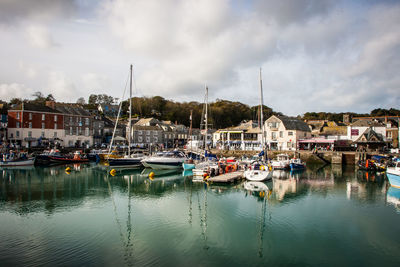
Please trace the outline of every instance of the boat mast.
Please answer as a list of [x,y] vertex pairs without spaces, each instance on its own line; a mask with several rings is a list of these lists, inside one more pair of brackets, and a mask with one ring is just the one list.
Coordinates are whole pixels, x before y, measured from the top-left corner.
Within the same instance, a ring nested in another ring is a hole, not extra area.
[[206,151],[207,147],[207,143],[208,131],[208,88],[206,84],[205,102],[205,129],[204,148]]
[[[260,126],[262,133],[262,138],[261,142],[262,152],[263,150],[265,154],[265,143],[264,129],[263,112],[263,95],[262,78],[262,69],[260,68],[260,88],[260,114],[261,128]],[[266,157],[264,153],[264,155],[264,160]]]
[[130,90],[129,107],[129,119],[128,128],[129,132],[128,143],[128,155],[130,158],[131,154],[130,152],[131,142],[131,134],[132,130],[131,129],[132,105],[132,71],[133,67],[131,63],[130,68]]
[[189,136],[188,140],[189,140],[191,145],[190,146],[190,151],[192,151],[192,137],[191,139],[192,133],[192,114],[193,110],[191,110],[190,113],[190,123]]

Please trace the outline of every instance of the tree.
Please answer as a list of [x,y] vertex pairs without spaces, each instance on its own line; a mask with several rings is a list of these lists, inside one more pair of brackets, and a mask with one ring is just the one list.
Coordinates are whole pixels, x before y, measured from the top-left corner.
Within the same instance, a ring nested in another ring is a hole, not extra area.
[[82,97],[81,97],[77,99],[76,103],[79,104],[83,105],[87,103],[86,102],[84,98]]
[[51,94],[49,94],[46,98],[45,100],[48,101],[56,101],[53,95]]
[[22,103],[22,99],[20,98],[12,98],[9,103],[11,105],[15,104],[19,104]]

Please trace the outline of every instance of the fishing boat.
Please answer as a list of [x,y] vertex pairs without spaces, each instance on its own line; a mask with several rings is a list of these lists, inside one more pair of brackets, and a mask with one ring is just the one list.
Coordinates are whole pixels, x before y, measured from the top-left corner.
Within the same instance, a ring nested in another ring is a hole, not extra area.
[[388,167],[386,171],[387,177],[391,186],[393,187],[400,188],[400,162],[396,162],[394,167]]
[[180,151],[176,150],[172,151],[160,152],[153,156],[146,157],[141,160],[142,164],[147,168],[158,169],[181,169],[182,167],[182,163],[185,161],[186,157],[184,153]]
[[17,154],[12,151],[9,151],[11,152],[7,154],[3,154],[3,156],[1,159],[0,163],[0,167],[4,168],[9,167],[31,166],[34,165],[35,158],[28,158],[27,153],[23,152]]
[[367,160],[363,161],[365,160],[360,160],[357,162],[357,166],[358,166],[360,170],[367,171],[371,171],[373,172],[377,170],[377,169],[373,161],[368,159]]
[[259,76],[260,82],[260,123],[262,135],[261,146],[261,151],[259,155],[259,156],[263,157],[263,161],[254,163],[253,165],[248,167],[248,169],[244,171],[244,176],[247,180],[252,181],[262,181],[270,179],[272,179],[272,168],[269,168],[267,163],[266,162],[266,158],[267,154],[265,153],[266,149],[265,144],[265,135],[263,115],[263,93],[262,80],[261,67],[260,70],[260,78]]
[[305,162],[301,161],[301,159],[299,158],[294,158],[290,160],[290,170],[293,171],[297,170],[301,170],[305,169],[306,165]]
[[280,170],[289,169],[290,167],[290,162],[289,155],[285,154],[279,154],[275,160],[271,160],[271,166],[272,166],[274,170]]
[[[134,66],[130,65],[130,87],[129,108],[129,112],[128,133],[129,137],[128,138],[128,154],[122,158],[108,158],[107,160],[110,167],[114,168],[137,169],[142,167],[143,165],[141,161],[143,160],[143,154],[131,154],[131,136],[132,130],[131,132],[132,127],[131,124],[132,118],[131,114],[132,108],[132,79],[133,67]],[[112,138],[111,145],[112,145],[113,140]],[[114,130],[113,137],[115,133],[115,131]]]
[[70,163],[85,163],[89,162],[89,159],[83,157],[80,151],[75,151],[73,157],[69,156],[57,155],[49,155],[50,163],[57,163],[61,164]]

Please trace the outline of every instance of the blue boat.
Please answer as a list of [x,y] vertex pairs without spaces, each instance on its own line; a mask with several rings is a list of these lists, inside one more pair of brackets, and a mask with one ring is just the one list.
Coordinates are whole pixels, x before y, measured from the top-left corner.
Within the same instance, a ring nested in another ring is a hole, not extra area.
[[389,180],[391,186],[393,187],[400,188],[400,162],[396,162],[395,167],[388,167],[386,172],[388,180]]
[[290,167],[291,171],[297,170],[301,170],[305,169],[305,163],[303,162],[298,158],[294,158],[290,160]]
[[182,164],[184,170],[191,170],[195,168],[195,164],[194,163],[190,163],[184,162]]

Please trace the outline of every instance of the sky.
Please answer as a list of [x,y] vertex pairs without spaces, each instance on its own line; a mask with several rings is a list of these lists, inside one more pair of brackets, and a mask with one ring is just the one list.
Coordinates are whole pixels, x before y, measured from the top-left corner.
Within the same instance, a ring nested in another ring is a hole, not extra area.
[[318,0],[112,0],[0,0],[0,99],[7,101],[13,98],[33,99],[32,94],[38,91],[45,95],[52,94],[59,102],[76,102],[80,96],[87,100],[90,94],[107,94],[119,99],[126,99],[128,95],[125,91],[129,74],[129,65],[134,64],[134,96],[159,96],[176,101],[203,101],[205,84],[209,89],[209,101],[220,99],[238,101],[252,106],[260,103],[259,72],[262,68],[264,104],[287,115],[299,115],[308,112],[354,112],[365,113],[377,108],[400,108],[400,0],[360,0],[356,1]]

